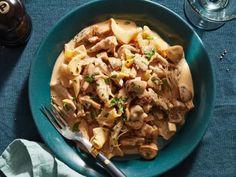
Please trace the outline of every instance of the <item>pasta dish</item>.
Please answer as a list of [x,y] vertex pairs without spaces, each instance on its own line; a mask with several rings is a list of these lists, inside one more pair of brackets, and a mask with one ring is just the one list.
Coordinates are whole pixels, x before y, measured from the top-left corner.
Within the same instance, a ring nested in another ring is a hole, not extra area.
[[193,98],[194,94],[193,89],[192,79],[189,67],[184,57],[184,50],[182,46],[178,45],[171,46],[147,26],[139,27],[133,21],[112,19],[99,23],[87,27],[77,34],[72,40],[65,44],[64,50],[62,51],[55,64],[50,85],[52,102],[60,111],[64,115],[65,120],[73,131],[79,131],[92,143],[93,147],[101,151],[109,158],[116,156],[123,156],[133,154],[141,155],[145,159],[152,159],[156,157],[159,149],[158,137],[168,140],[175,134],[178,127],[184,124],[185,120],[185,114],[194,107],[193,102]]

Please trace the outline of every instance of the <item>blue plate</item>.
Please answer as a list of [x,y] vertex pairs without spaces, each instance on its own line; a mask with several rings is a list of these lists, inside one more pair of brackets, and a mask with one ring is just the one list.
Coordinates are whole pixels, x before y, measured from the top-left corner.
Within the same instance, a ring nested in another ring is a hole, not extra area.
[[201,40],[191,27],[175,13],[165,7],[153,2],[141,0],[119,0],[113,1],[103,0],[99,0],[78,7],[60,19],[57,23],[51,30],[39,48],[31,68],[29,83],[29,93],[30,105],[34,120],[39,131],[45,142],[56,155],[59,159],[78,172],[87,176],[94,176],[99,175],[103,176],[107,175],[101,167],[94,165],[93,159],[75,150],[74,145],[64,139],[55,129],[40,111],[39,108],[45,103],[50,103],[50,91],[49,84],[54,64],[58,56],[63,49],[64,45],[68,41],[83,28],[87,26],[111,17],[134,20],[139,25],[148,25],[152,29],[157,32],[167,41],[171,44],[180,44],[184,46],[186,58],[191,70],[193,78],[195,94],[194,101],[195,107],[192,111],[188,113],[186,122],[184,126],[169,145],[165,149],[161,151],[156,159],[148,161],[137,159],[126,161],[115,161],[115,164],[128,176],[142,177],[159,175],[174,167],[190,154],[197,145],[202,137],[205,131],[214,106],[215,88],[215,82],[210,61],[206,51]]

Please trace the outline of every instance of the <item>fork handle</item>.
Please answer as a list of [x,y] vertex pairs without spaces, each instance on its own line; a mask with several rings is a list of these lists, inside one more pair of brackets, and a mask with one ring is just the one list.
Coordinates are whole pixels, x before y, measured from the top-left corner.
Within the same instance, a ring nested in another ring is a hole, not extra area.
[[116,177],[126,177],[124,173],[120,170],[108,159],[107,158],[106,156],[99,152],[96,157],[96,159],[107,171],[111,176]]

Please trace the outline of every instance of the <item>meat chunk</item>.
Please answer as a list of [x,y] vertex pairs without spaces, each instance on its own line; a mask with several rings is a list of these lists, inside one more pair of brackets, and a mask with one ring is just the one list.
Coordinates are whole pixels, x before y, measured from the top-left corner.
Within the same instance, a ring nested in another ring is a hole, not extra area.
[[159,135],[163,137],[166,140],[170,139],[175,133],[174,129],[175,124],[172,124],[172,123],[161,120],[157,120],[157,118],[154,122],[159,129]]
[[149,63],[147,59],[146,58],[141,56],[142,55],[136,54],[134,58],[134,62],[137,69],[139,69],[143,71],[146,71],[148,69],[148,65]]
[[106,63],[103,62],[101,58],[97,58],[95,61],[95,65],[99,67],[102,72],[103,73],[107,75],[109,74],[108,67],[106,64]]
[[119,57],[119,58],[124,59],[126,58],[126,54],[127,52],[131,53],[132,52],[139,53],[139,50],[136,48],[130,45],[126,44],[123,45],[119,48],[117,52]]
[[111,87],[110,89],[109,85],[106,84],[104,79],[100,78],[96,81],[97,85],[96,91],[99,97],[104,103],[108,103],[109,99],[109,96],[112,95],[111,91]]
[[118,43],[115,36],[110,36],[102,40],[97,43],[92,47],[88,50],[88,53],[92,53],[97,52],[101,50],[108,50],[106,51],[114,53],[115,51],[115,49],[118,44]]
[[147,82],[141,80],[141,78],[134,78],[136,79],[128,80],[125,84],[125,85],[127,92],[135,93],[138,94],[142,94],[146,88],[147,86]]
[[140,146],[139,151],[142,157],[149,160],[153,159],[155,156],[156,158],[156,156],[158,152],[158,148],[156,144],[154,143],[150,143],[152,144],[145,144]]
[[130,113],[130,117],[131,121],[136,121],[145,119],[147,116],[147,115],[143,110],[141,106],[137,105],[136,105],[132,107],[131,106]]
[[74,39],[75,41],[75,46],[79,46],[83,41],[86,41],[93,36],[94,36],[94,34],[98,27],[97,25],[93,25],[93,26],[83,29],[80,33],[76,35]]
[[113,57],[109,57],[109,59],[108,59],[111,66],[114,70],[120,70],[122,65],[122,61],[118,58]]
[[167,100],[166,100],[163,98],[159,96],[158,98],[158,96],[150,87],[148,90],[150,96],[156,105],[160,107],[165,110],[168,110],[168,104]]
[[158,129],[154,124],[153,126],[146,123],[144,123],[141,129],[142,130],[140,130],[137,132],[138,136],[147,137],[154,136],[152,137],[157,137],[158,133]]

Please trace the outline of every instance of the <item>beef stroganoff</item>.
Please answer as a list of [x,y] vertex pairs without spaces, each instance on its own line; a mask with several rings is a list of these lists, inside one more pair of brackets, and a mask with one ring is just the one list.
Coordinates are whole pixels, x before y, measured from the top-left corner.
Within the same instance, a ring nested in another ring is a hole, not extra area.
[[52,102],[64,116],[72,130],[82,132],[83,136],[89,140],[96,149],[100,150],[109,158],[116,156],[122,156],[132,154],[138,154],[147,159],[152,159],[157,156],[159,148],[157,140],[159,136],[167,140],[171,138],[176,132],[177,127],[183,125],[185,120],[185,114],[194,107],[193,102],[193,87],[191,74],[187,63],[184,57],[184,51],[182,46],[178,45],[171,46],[167,43],[156,33],[147,26],[139,27],[132,21],[113,19],[107,21],[95,24],[84,29],[65,45],[64,51],[59,56],[54,67],[50,85],[51,91]]

